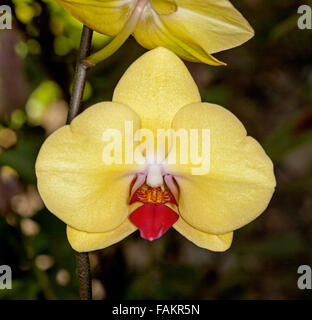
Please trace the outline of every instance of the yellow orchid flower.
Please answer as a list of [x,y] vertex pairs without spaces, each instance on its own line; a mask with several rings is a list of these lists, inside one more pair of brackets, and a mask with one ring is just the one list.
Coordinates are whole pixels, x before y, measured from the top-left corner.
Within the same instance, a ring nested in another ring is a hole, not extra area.
[[132,34],[143,47],[150,49],[160,46],[168,48],[184,59],[190,61],[201,62],[213,65],[226,65],[211,55],[212,54],[238,46],[252,38],[254,34],[253,29],[245,19],[233,6],[228,0],[55,0],[64,8],[80,21],[92,29],[103,34],[115,37],[108,46],[86,59],[88,64],[95,64],[111,55],[125,42],[128,37]]
[[[230,247],[234,231],[252,221],[265,210],[274,192],[275,182],[272,163],[258,142],[247,135],[244,126],[231,112],[220,106],[202,102],[196,85],[184,64],[175,54],[165,48],[159,47],[145,54],[132,64],[122,77],[115,89],[112,102],[102,102],[88,108],[67,125],[59,129],[47,138],[39,153],[36,164],[39,192],[48,209],[67,224],[67,236],[72,247],[80,253],[104,248],[121,240],[139,228],[142,238],[153,240],[163,235],[171,226],[198,246],[215,251],[224,251]],[[177,132],[192,137],[186,142],[174,143],[169,138],[166,152],[156,159],[154,139],[147,143],[148,133],[158,133],[162,128],[164,132]],[[193,145],[185,146],[192,138],[195,129],[201,132],[197,137],[199,154],[204,155],[204,149],[209,149],[209,170],[200,171],[202,163],[197,161],[181,161],[195,156]],[[107,132],[117,133],[123,144],[120,148],[113,144]],[[131,146],[141,161],[129,161]],[[126,133],[130,123],[134,132],[139,132],[138,136]],[[120,156],[121,161],[108,161],[112,155]],[[177,161],[166,161],[178,153]]]

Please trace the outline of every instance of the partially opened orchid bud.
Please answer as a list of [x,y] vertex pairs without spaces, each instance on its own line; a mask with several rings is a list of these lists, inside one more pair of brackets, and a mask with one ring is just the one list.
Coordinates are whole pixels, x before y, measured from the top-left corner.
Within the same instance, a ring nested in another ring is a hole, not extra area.
[[184,59],[191,61],[206,63],[212,65],[224,65],[224,63],[215,58],[212,54],[238,46],[252,38],[254,34],[253,30],[247,21],[232,5],[229,0],[99,0],[55,0],[85,25],[103,34],[115,37],[107,47],[85,60],[90,64],[94,64],[106,58],[117,50],[126,40],[132,34],[143,47],[150,49],[160,46],[168,48]]
[[[39,191],[48,209],[67,224],[67,234],[70,243],[75,250],[82,252],[104,248],[121,240],[139,228],[141,237],[150,240],[158,239],[172,227],[198,246],[215,251],[224,251],[230,247],[234,231],[252,221],[265,210],[274,192],[275,182],[272,163],[258,142],[247,135],[244,126],[231,112],[220,106],[202,102],[196,85],[184,64],[175,54],[164,48],[159,47],[145,54],[132,64],[120,80],[115,90],[112,102],[101,102],[87,109],[69,124],[61,128],[48,137],[41,149],[36,164]],[[169,10],[170,2],[167,7],[159,7],[159,10]]]

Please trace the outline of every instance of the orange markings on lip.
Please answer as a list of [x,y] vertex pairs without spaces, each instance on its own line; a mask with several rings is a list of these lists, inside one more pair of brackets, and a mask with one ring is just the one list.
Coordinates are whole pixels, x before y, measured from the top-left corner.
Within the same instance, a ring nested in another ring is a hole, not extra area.
[[146,185],[142,185],[137,192],[137,194],[138,200],[144,203],[159,204],[163,204],[167,202],[170,202],[171,198],[169,192],[167,191],[162,191],[160,187],[154,188],[151,187]]
[[161,187],[156,187],[156,188],[148,186],[146,183],[139,187],[136,191],[133,196],[130,200],[130,204],[135,202],[137,201],[139,202],[152,204],[157,205],[164,204],[170,202],[176,204],[177,204],[175,199],[168,188],[166,186],[164,191]]

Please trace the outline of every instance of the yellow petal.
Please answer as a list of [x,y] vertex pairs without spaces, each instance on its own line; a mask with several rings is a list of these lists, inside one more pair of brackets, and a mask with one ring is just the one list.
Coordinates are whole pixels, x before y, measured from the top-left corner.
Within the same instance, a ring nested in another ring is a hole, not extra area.
[[162,17],[162,20],[167,29],[174,34],[178,35],[186,41],[195,41],[202,46],[203,49],[211,54],[238,46],[244,43],[254,36],[254,31],[247,21],[233,6],[228,0],[176,0],[179,10],[176,14]]
[[225,251],[230,248],[232,242],[233,236],[233,232],[221,235],[215,235],[206,233],[198,230],[189,225],[181,216],[173,226],[174,228],[186,238],[198,246],[212,251],[221,252]]
[[[238,11],[226,0],[175,0],[178,9],[170,14],[163,14],[157,9],[160,5],[156,6],[152,4],[152,8],[146,9],[135,30],[134,35],[138,42],[147,49],[151,49],[157,46],[162,46],[166,47],[188,61],[202,62],[213,65],[219,65],[224,64],[212,56],[211,54],[238,46],[253,37],[254,32],[250,25]],[[161,14],[156,14],[153,9],[157,12]],[[158,2],[166,2],[158,0]]]
[[152,130],[159,128],[165,129],[170,128],[173,117],[180,108],[187,104],[201,101],[197,86],[183,62],[172,52],[164,48],[160,47],[146,53],[133,63],[125,73],[119,82],[114,92],[113,101],[127,104],[141,117],[142,128],[148,128]]
[[120,241],[138,229],[127,219],[122,223],[122,224],[113,230],[107,232],[99,233],[90,233],[77,230],[68,226],[67,227],[67,234],[68,240],[73,249],[79,252],[85,252],[103,249]]
[[[229,111],[219,106],[205,103],[186,106],[179,111],[173,121],[173,128],[177,130],[181,128],[188,129],[199,129],[199,150],[202,145],[202,134],[201,129],[210,129],[210,172],[200,175],[194,175],[193,169],[200,167],[190,162],[185,165],[169,165],[168,170],[174,174],[180,189],[179,210],[182,217],[191,225],[199,230],[214,234],[225,234],[243,226],[259,216],[266,208],[274,192],[275,180],[272,162],[257,141],[250,137],[246,136],[246,131],[240,121]],[[191,159],[190,153],[187,159]]]
[[156,12],[157,14],[162,15],[168,15],[173,13],[177,11],[178,8],[176,3],[175,0],[151,0],[150,2],[152,7]]
[[108,143],[102,140],[103,132],[112,128],[120,130],[124,142],[124,132],[125,120],[132,121],[134,130],[140,128],[140,122],[136,114],[128,106],[109,102],[103,102],[89,108],[73,120],[71,124],[63,127],[49,136],[42,146],[36,162],[36,171],[40,195],[48,209],[67,224],[76,229],[91,232],[103,232],[114,229],[122,223],[128,216],[128,202],[130,184],[138,169],[138,166],[121,164],[108,164],[103,161],[103,152]]
[[170,15],[158,15],[150,8],[148,3],[147,7],[143,13],[141,18],[138,22],[134,32],[134,36],[139,43],[145,48],[150,49],[160,46],[164,47],[174,52],[179,56],[188,61],[201,62],[216,66],[225,64],[214,57],[204,50],[201,44],[194,39],[190,41],[180,32],[175,32],[175,30],[169,30],[163,21],[163,17],[170,17],[177,14],[177,12]]
[[112,36],[118,34],[129,17],[136,3],[131,0],[83,0],[56,0],[61,6],[77,19],[81,22],[97,32]]

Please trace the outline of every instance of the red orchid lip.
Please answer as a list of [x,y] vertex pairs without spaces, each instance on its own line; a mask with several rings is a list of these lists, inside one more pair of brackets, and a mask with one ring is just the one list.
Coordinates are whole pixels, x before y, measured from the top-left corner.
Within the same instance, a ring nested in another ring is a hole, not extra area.
[[[173,209],[166,205],[166,203],[171,203],[177,206],[177,201],[167,186],[161,187],[151,187],[144,183],[131,195],[130,203],[139,202],[144,204],[130,214],[129,218],[132,223],[139,228],[141,237],[150,241],[158,239],[178,220],[179,216]],[[133,181],[132,186],[135,185],[135,181]]]
[[177,213],[164,204],[158,205],[147,203],[135,210],[130,216],[130,221],[134,224],[139,228],[141,237],[150,241],[155,240],[159,238],[177,221],[179,217]]

